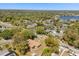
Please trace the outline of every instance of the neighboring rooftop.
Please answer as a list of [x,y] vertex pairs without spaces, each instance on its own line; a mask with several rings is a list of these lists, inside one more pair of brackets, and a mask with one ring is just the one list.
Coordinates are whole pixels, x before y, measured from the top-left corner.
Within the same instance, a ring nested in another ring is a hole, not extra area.
[[4,50],[0,51],[0,56],[15,56],[17,55],[13,52],[9,52],[8,50]]

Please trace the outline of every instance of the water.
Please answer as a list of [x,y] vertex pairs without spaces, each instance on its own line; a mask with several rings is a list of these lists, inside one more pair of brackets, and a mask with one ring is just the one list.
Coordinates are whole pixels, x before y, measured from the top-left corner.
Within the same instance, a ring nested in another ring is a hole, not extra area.
[[67,20],[72,19],[79,20],[79,16],[60,16],[60,19]]

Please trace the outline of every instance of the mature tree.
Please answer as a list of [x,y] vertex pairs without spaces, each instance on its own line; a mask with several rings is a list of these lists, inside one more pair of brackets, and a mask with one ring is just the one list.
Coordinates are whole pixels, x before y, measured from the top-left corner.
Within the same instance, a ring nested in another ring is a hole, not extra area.
[[35,35],[36,34],[32,33],[34,32],[28,29],[23,29],[22,31],[15,34],[13,38],[13,42],[12,47],[13,45],[13,50],[15,50],[18,55],[25,55],[25,54],[29,49],[29,48],[27,40],[30,39],[34,39]]
[[43,26],[39,26],[35,28],[37,29],[36,30],[37,34],[46,34],[45,29]]
[[4,31],[0,33],[0,36],[4,38],[5,39],[11,39],[14,34],[15,33],[11,30],[6,29],[5,31],[4,29]]
[[13,38],[12,49],[14,51],[19,55],[25,55],[25,54],[29,49],[28,43],[26,38],[25,40],[24,34],[23,36],[23,33],[19,32],[20,33],[16,33]]
[[45,40],[46,45],[52,49],[52,52],[54,52],[58,53],[59,51],[59,41],[54,37],[50,37]]
[[28,29],[26,29],[22,31],[22,35],[23,34],[25,39],[33,39],[37,36],[35,34],[32,30]]

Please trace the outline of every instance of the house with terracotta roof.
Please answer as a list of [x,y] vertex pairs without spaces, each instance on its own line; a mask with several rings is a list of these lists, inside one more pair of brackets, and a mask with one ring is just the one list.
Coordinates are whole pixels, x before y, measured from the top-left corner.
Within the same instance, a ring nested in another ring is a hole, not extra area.
[[36,49],[40,47],[41,45],[41,43],[35,40],[29,39],[28,42],[29,46],[31,51]]

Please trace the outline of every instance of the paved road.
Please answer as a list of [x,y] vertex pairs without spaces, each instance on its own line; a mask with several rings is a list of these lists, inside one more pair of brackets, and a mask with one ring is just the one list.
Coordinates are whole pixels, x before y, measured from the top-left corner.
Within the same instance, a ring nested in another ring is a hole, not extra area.
[[64,47],[74,52],[75,52],[75,54],[79,55],[79,49],[77,49],[64,43],[60,41],[60,46]]

